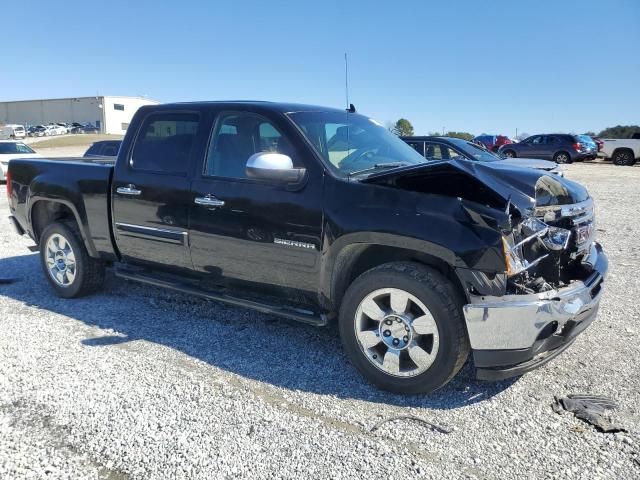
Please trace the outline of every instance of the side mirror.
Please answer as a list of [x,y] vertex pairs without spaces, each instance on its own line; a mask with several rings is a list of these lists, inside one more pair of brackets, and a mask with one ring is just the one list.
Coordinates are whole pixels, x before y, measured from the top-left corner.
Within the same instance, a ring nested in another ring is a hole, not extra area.
[[283,154],[272,152],[258,152],[249,158],[246,165],[246,177],[291,184],[300,182],[304,177],[306,170],[303,168],[294,168],[292,159],[288,156]]

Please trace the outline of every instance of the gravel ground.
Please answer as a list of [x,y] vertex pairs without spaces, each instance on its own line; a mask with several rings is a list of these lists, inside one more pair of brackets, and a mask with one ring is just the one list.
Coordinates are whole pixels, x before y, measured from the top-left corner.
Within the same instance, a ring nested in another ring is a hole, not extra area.
[[[345,359],[335,332],[296,324],[265,315],[122,281],[109,276],[104,292],[78,301],[54,298],[39,268],[37,256],[27,251],[28,239],[18,237],[8,228],[6,197],[0,194],[0,276],[17,278],[14,284],[0,285],[0,478],[126,479],[131,478],[406,478],[640,478],[640,380],[637,367],[640,358],[639,255],[640,168],[617,168],[607,165],[568,165],[568,177],[587,184],[597,203],[599,238],[610,255],[611,268],[598,320],[562,356],[543,368],[512,381],[491,384],[472,381],[468,367],[450,385],[430,396],[403,397],[377,391],[360,379]],[[612,396],[622,405],[615,418],[629,429],[629,433],[603,434],[568,414],[558,415],[549,407],[555,394],[588,393]],[[452,429],[450,434],[435,432],[418,421],[398,420],[369,431],[379,420],[410,414]]]

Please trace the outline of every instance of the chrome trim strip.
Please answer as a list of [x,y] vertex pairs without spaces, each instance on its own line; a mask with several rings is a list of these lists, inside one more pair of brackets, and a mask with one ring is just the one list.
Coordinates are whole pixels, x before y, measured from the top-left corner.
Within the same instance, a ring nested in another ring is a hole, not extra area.
[[175,230],[131,224],[119,222],[115,223],[117,231],[125,235],[154,240],[163,241],[167,243],[171,243],[183,245],[187,245],[188,232],[183,230]]

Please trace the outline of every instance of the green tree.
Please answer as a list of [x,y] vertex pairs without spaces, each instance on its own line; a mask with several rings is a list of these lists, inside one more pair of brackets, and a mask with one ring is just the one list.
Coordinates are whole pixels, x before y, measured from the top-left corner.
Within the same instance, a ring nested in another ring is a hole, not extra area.
[[464,140],[471,141],[474,137],[475,136],[470,133],[466,132],[462,132],[448,131],[445,136],[455,138],[459,138]]
[[391,129],[392,133],[393,133],[399,136],[412,136],[414,133],[414,128],[412,124],[408,120],[404,118],[400,118],[394,125]]
[[598,137],[602,138],[623,139],[627,138],[631,138],[634,133],[640,133],[640,125],[630,125],[626,126],[618,125],[614,127],[610,127],[603,130],[598,134]]

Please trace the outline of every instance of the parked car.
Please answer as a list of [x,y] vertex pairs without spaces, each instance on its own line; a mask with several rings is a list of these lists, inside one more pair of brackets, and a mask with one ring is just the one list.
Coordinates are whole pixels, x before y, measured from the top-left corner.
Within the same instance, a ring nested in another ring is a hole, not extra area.
[[429,161],[456,160],[466,160],[476,162],[482,162],[489,166],[496,168],[532,168],[563,176],[561,168],[555,163],[550,161],[534,159],[514,159],[501,156],[488,150],[485,145],[456,138],[435,136],[410,136],[412,137],[400,137],[415,150]]
[[74,122],[70,124],[70,133],[75,134],[79,134],[83,133],[82,128],[83,130],[83,125],[77,122]]
[[598,152],[599,154],[602,150],[604,143],[601,139],[597,137],[589,136],[596,145],[597,154]]
[[480,143],[487,147],[488,150],[495,152],[503,145],[507,145],[513,143],[508,137],[501,135],[481,135],[474,138],[473,141],[475,143]]
[[26,131],[23,125],[13,124],[8,124],[0,127],[0,139],[22,139],[26,137]]
[[83,156],[86,157],[116,157],[118,153],[122,140],[106,140],[104,141],[99,141],[92,144]]
[[95,134],[100,133],[100,129],[94,125],[88,124],[81,127],[78,133],[82,133],[86,134],[93,133]]
[[63,134],[65,134],[69,133],[69,128],[67,124],[65,123],[55,123],[55,125],[59,127]]
[[42,125],[38,125],[34,127],[34,131],[33,136],[37,137],[48,136],[49,134],[49,130],[47,126]]
[[21,142],[14,141],[0,140],[0,181],[4,181],[7,174],[8,164],[11,159],[22,158],[37,158],[42,156],[38,154],[28,146]]
[[[374,120],[348,110],[265,102],[201,102],[143,106],[135,113],[116,160],[92,159],[57,161],[19,159],[9,162],[7,189],[11,221],[19,234],[27,233],[38,244],[43,273],[55,293],[64,298],[80,297],[102,288],[106,266],[114,266],[116,276],[254,309],[322,327],[336,317],[345,352],[355,367],[377,387],[400,393],[432,392],[454,378],[471,351],[478,378],[501,379],[522,374],[558,356],[595,319],[609,262],[600,245],[594,241],[593,201],[584,186],[532,168],[495,168],[484,162],[455,159],[430,162]],[[242,334],[227,341],[242,343]]]
[[49,124],[48,126],[47,124],[48,134],[51,135],[62,135],[67,133],[67,131],[66,127],[64,127],[58,124]]
[[518,143],[501,146],[498,151],[505,156],[514,158],[518,157],[527,158],[535,158],[555,161],[557,163],[570,163],[577,161],[588,159],[594,159],[597,154],[595,143],[588,137],[584,135],[560,134],[547,134],[543,135],[533,135]]
[[615,165],[622,166],[633,166],[640,157],[640,139],[604,139],[602,153],[607,159],[611,159]]

